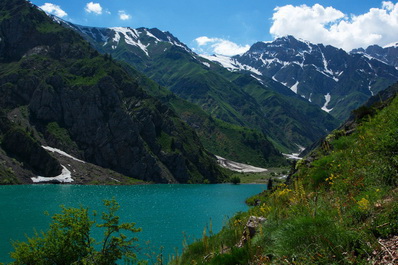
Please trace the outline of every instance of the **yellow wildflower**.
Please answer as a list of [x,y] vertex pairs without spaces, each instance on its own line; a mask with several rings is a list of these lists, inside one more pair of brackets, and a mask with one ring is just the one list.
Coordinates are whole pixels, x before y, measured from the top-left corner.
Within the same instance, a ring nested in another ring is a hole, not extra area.
[[370,209],[370,204],[369,200],[365,199],[367,198],[362,198],[361,200],[356,203],[360,206],[359,207],[362,211],[366,211]]
[[260,207],[260,212],[261,210],[262,214],[266,215],[267,214],[271,211],[271,207],[266,205],[265,203]]

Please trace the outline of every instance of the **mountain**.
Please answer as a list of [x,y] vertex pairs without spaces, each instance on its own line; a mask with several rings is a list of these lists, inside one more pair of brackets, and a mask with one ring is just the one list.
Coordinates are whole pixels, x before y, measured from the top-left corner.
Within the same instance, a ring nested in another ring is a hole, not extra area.
[[153,81],[147,78],[125,62],[123,67],[130,73],[137,77],[136,81],[142,84],[145,89],[151,96],[155,97],[172,108],[179,116],[183,120],[195,130],[205,148],[212,153],[225,158],[235,161],[243,162],[251,165],[265,167],[286,165],[286,160],[265,135],[257,130],[247,128],[220,120],[207,113],[200,107],[177,96],[172,92]]
[[[269,78],[280,83],[298,95],[315,104],[324,111],[329,113],[339,120],[343,121],[349,116],[351,111],[357,108],[373,95],[384,89],[398,80],[398,70],[394,67],[378,58],[358,53],[349,53],[329,45],[316,44],[297,39],[292,36],[286,36],[270,42],[256,42],[246,53],[228,58],[217,56],[206,56],[207,59],[218,62],[232,71],[247,72],[264,82]],[[385,52],[393,57],[394,52]]]
[[[1,172],[8,172],[6,182],[14,182],[32,183],[32,177],[38,175],[49,177],[68,172],[74,177],[76,169],[68,164],[62,163],[49,150],[57,150],[65,156],[73,157],[79,161],[82,171],[87,162],[102,167],[104,172],[109,169],[131,178],[164,183],[183,183],[222,182],[225,177],[217,165],[215,157],[207,152],[202,146],[196,133],[168,107],[146,93],[142,84],[135,81],[142,76],[134,76],[126,71],[108,56],[101,55],[73,30],[63,28],[35,6],[24,0],[5,0],[0,2],[0,107],[3,112],[1,116]],[[86,169],[87,174],[81,182],[95,181],[95,172]]]
[[361,48],[352,50],[351,52],[353,54],[362,54],[365,56],[379,60],[396,68],[398,68],[398,43],[392,43],[392,44],[382,47],[381,47],[377,45],[372,45],[365,49]]
[[196,54],[170,33],[155,29],[140,28],[136,29],[128,28],[95,28],[76,25],[56,19],[60,23],[77,31],[85,38],[101,53],[110,54],[113,58],[124,61],[133,66],[180,97],[199,106],[214,117],[228,123],[257,130],[264,134],[282,151],[298,150],[298,146],[304,146],[308,145],[333,129],[338,125],[338,121],[312,104],[291,92],[287,88],[277,89],[270,86],[281,87],[280,84],[270,79],[263,84],[251,76],[244,73],[231,73],[222,67]]

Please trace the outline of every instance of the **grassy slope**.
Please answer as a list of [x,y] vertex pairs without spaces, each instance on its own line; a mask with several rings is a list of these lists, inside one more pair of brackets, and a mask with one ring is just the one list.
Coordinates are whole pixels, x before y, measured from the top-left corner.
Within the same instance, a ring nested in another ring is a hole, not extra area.
[[[376,239],[398,235],[398,197],[397,193],[398,155],[398,97],[396,97],[383,110],[368,109],[356,113],[360,119],[350,126],[334,132],[325,139],[322,146],[296,165],[296,170],[289,184],[277,185],[271,192],[267,191],[251,199],[261,201],[260,205],[253,207],[248,213],[241,213],[231,219],[221,233],[210,237],[206,236],[201,240],[188,247],[182,256],[174,260],[173,264],[187,264],[193,260],[199,264],[274,264],[369,264],[373,250],[381,248]],[[244,225],[250,215],[264,216],[268,219],[256,235],[241,249],[234,247],[241,237]]]

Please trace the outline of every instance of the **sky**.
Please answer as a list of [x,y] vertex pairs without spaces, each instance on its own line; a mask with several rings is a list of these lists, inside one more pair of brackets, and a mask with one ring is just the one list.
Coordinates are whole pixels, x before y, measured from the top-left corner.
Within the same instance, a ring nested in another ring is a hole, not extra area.
[[253,43],[260,41],[271,41],[278,37],[289,35],[318,44],[319,43],[331,45],[348,51],[361,47],[365,48],[374,44],[384,46],[398,41],[398,1],[362,0],[322,0],[314,1],[292,0],[172,0],[66,0],[31,0],[31,2],[46,11],[73,23],[87,26],[104,27],[127,27],[136,28],[140,27],[157,28],[164,31],[168,31],[196,52],[206,54],[220,54],[229,56],[246,52]]

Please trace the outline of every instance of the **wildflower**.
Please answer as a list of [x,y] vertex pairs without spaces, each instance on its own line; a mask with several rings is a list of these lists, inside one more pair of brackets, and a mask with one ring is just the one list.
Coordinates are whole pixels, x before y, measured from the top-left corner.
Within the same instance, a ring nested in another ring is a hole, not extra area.
[[285,189],[279,190],[277,193],[277,197],[282,197],[286,195],[292,191],[292,190],[287,188]]
[[239,219],[236,219],[234,222],[234,226],[238,226],[243,222]]
[[362,198],[361,200],[356,203],[359,205],[359,209],[363,211],[366,211],[370,209],[370,204],[369,200],[365,199],[367,198]]
[[266,205],[265,203],[260,207],[260,211],[263,212],[261,213],[265,215],[271,211],[271,207]]
[[325,179],[330,185],[333,185],[334,184],[334,180],[339,176],[333,174],[332,172],[331,176]]

